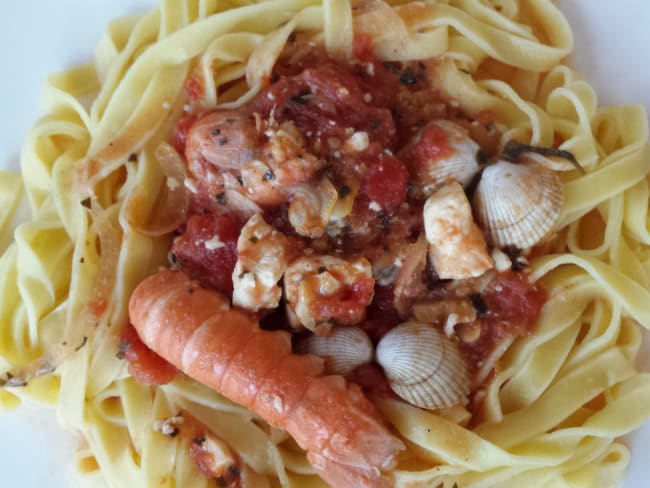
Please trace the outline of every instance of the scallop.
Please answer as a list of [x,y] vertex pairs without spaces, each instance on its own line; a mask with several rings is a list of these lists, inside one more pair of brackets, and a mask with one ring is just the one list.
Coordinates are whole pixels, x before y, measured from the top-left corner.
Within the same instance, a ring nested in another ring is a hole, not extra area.
[[522,249],[526,249],[541,241],[552,229],[560,215],[564,199],[563,184],[556,173],[535,163],[516,164],[501,160],[485,168],[474,195],[474,203],[478,222],[490,237],[493,243],[499,247],[512,246]]
[[345,376],[357,367],[372,361],[374,350],[372,343],[366,333],[358,327],[335,327],[330,334],[326,336],[312,335],[298,342],[294,348],[295,352],[301,354],[313,354],[325,358],[325,368],[327,373]]
[[418,322],[405,322],[390,330],[378,343],[376,353],[377,362],[382,366],[393,391],[403,399],[416,406],[427,409],[437,409],[449,407],[463,402],[470,390],[469,376],[466,363],[462,357],[455,342],[430,325]]
[[[477,157],[480,147],[475,141],[470,138],[467,130],[454,122],[446,120],[436,120],[424,127],[414,138],[403,156],[410,162],[410,169],[417,184],[422,187],[425,195],[429,195],[438,187],[450,181],[458,181],[464,188],[469,185],[479,170]],[[416,149],[419,144],[435,147],[437,151],[420,151],[420,155],[416,156]]]

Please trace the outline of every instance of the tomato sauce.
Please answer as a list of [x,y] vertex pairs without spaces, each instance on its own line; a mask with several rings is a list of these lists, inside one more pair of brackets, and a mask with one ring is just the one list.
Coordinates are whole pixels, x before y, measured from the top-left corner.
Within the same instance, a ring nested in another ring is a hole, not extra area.
[[463,349],[469,358],[470,367],[475,370],[479,369],[484,359],[506,338],[524,336],[532,331],[539,317],[543,306],[547,299],[546,291],[538,284],[532,283],[524,272],[507,271],[498,274],[481,295],[485,308],[485,313],[479,315],[479,321],[481,332],[477,340],[462,345]]
[[168,383],[173,380],[176,374],[176,369],[171,364],[147,347],[140,339],[134,327],[129,324],[120,338],[120,356],[123,356],[128,362],[128,370],[130,375],[137,381],[148,384],[158,385]]
[[[266,222],[290,238],[298,257],[304,250],[346,258],[363,255],[385,276],[396,275],[409,257],[399,253],[408,245],[415,244],[423,230],[423,197],[415,181],[423,177],[425,162],[450,156],[455,150],[445,130],[430,122],[437,119],[450,119],[465,127],[487,155],[494,155],[501,136],[494,128],[495,115],[487,112],[469,116],[443,99],[428,83],[430,69],[435,69],[434,64],[382,62],[375,57],[371,36],[360,34],[354,38],[353,62],[340,62],[329,57],[322,49],[307,49],[293,38],[258,94],[236,114],[256,123],[254,157],[271,161],[269,145],[273,133],[286,124],[299,131],[300,149],[323,163],[306,184],[328,177],[341,197],[355,191],[350,213],[334,225],[328,225],[325,234],[314,239],[297,235],[288,216],[292,196],[287,191],[281,203],[259,203]],[[403,311],[419,300],[439,300],[464,298],[445,288],[449,283],[438,278],[426,257],[422,266],[411,266],[412,282],[375,284],[375,279],[361,279],[330,296],[320,296],[310,304],[309,314],[319,323],[335,318],[338,324],[356,323],[376,343],[391,327],[411,318]],[[230,296],[233,290],[232,275],[237,259],[237,241],[243,222],[242,216],[214,210],[220,196],[198,192],[191,196],[196,208],[174,242],[171,255],[174,265],[205,285]],[[481,330],[477,338],[460,346],[474,369],[506,338],[530,333],[547,298],[542,288],[530,282],[525,273],[510,271],[498,274],[476,301],[480,311],[476,321]],[[221,172],[217,184],[226,185],[227,178],[244,186],[241,167],[226,161],[223,169],[205,159],[197,163]],[[188,135],[196,120],[191,114],[180,118],[172,137],[173,146],[183,155]],[[277,310],[264,310],[258,314],[265,329],[288,329],[283,302]],[[357,371],[353,376],[367,391],[386,382],[384,376],[372,365]],[[202,97],[204,88],[192,77],[184,86],[190,101]],[[248,187],[234,190],[248,197],[254,193]],[[262,183],[277,177],[274,173],[260,175]]]
[[[317,322],[323,322],[335,317],[338,323],[353,325],[350,319],[360,315],[363,316],[367,304],[370,300],[372,296],[374,284],[374,280],[361,278],[357,280],[350,286],[344,286],[341,291],[329,296],[320,297],[317,301],[313,302],[310,311]],[[336,277],[342,281],[346,278],[343,277]]]

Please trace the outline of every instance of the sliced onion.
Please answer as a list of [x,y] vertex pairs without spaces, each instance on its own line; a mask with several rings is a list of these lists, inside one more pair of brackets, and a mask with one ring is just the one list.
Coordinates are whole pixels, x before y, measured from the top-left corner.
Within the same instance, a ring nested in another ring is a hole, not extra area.
[[[144,159],[138,163],[145,166],[137,172],[148,173],[152,171],[153,175],[143,175],[136,184],[127,198],[124,210],[126,219],[132,228],[142,234],[150,236],[159,236],[172,232],[186,221],[189,201],[187,191],[184,184],[187,174],[185,163],[183,159],[172,146],[166,143],[161,143],[154,152],[154,160]],[[153,180],[158,182],[158,188],[151,188]]]

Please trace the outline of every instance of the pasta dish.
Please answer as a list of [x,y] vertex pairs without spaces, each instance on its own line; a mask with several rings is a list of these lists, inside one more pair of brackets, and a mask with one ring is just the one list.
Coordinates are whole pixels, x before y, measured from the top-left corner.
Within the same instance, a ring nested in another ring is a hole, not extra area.
[[[573,44],[570,26],[551,0],[274,0],[258,1],[165,0],[152,13],[112,20],[97,48],[95,62],[50,77],[46,86],[47,115],[30,131],[21,155],[21,174],[0,172],[0,329],[0,405],[9,409],[28,399],[56,406],[60,422],[85,438],[75,461],[79,476],[87,486],[248,487],[484,487],[617,486],[624,478],[630,452],[621,438],[650,418],[650,375],[635,366],[644,330],[650,328],[649,148],[647,115],[641,106],[600,107],[592,87],[564,62]],[[14,229],[11,219],[22,197],[29,203],[30,217]]]

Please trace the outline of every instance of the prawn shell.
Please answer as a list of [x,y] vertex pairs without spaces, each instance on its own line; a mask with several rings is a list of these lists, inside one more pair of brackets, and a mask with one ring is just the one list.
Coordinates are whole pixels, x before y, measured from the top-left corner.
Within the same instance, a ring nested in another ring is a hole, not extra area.
[[430,325],[418,322],[406,322],[390,330],[378,343],[376,353],[376,360],[383,368],[392,390],[403,399],[413,405],[427,409],[437,409],[446,408],[463,402],[470,390],[469,376],[466,363],[460,354],[457,344]]
[[349,374],[357,367],[372,361],[374,352],[373,345],[365,332],[357,327],[335,327],[328,336],[312,335],[297,342],[294,348],[295,352],[301,354],[311,354],[319,356],[325,359],[325,368],[327,373],[345,376]]
[[[428,162],[426,173],[427,180],[424,186],[425,193],[430,194],[441,185],[453,180],[457,181],[464,187],[468,186],[480,169],[477,158],[480,147],[475,141],[470,138],[468,132],[461,126],[453,122],[445,120],[438,120],[431,123],[444,130],[448,139],[447,143],[452,150],[445,156]],[[416,136],[419,141],[421,133]]]
[[501,160],[484,170],[474,196],[476,215],[480,225],[489,235],[493,243],[499,247],[512,246],[522,249],[529,248],[543,239],[552,229],[560,215],[564,199],[563,184],[556,173],[535,163],[516,164]]

